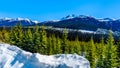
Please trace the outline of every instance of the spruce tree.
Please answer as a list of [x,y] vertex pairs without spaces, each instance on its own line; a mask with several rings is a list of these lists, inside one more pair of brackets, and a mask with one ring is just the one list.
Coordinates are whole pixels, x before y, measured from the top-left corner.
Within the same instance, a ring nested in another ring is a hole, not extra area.
[[62,39],[62,51],[63,53],[67,53],[68,52],[67,41],[68,34],[66,29],[64,29]]
[[17,26],[13,27],[11,31],[10,32],[10,43],[16,45],[21,48],[23,47],[22,43],[23,45],[23,39],[24,41],[23,36],[24,35],[22,29],[21,22],[18,22]]
[[33,35],[30,28],[28,26],[28,30],[25,32],[24,41],[24,49],[28,51],[33,52],[34,51],[33,48],[34,50],[33,39]]
[[33,35],[33,42],[34,48],[33,52],[37,52],[40,53],[40,47],[41,49],[40,42],[40,35],[38,25],[36,24]]
[[74,42],[72,41],[68,41],[69,49],[69,53],[72,54],[74,53]]
[[52,46],[53,48],[52,44],[52,40],[51,36],[47,39],[48,41],[47,45],[48,55],[52,55],[53,54],[53,50]]
[[85,47],[85,42],[79,42],[81,43],[80,46],[80,53],[81,51],[80,55],[84,57],[85,57],[85,52],[86,54]]
[[118,66],[118,68],[120,68],[120,38],[117,44],[117,54],[118,62],[117,60]]
[[103,53],[105,49],[104,48],[104,38],[102,37],[100,44],[97,44],[97,50],[96,48],[97,54],[97,62],[96,67],[100,68],[104,68],[105,64],[104,66],[104,58],[103,60],[104,56]]
[[96,48],[94,44],[94,43],[92,36],[90,42],[87,47],[87,52],[86,57],[90,62],[90,64],[91,68],[95,68],[96,64],[95,60],[96,62]]
[[0,30],[0,44],[2,41],[2,32]]
[[62,53],[61,46],[61,40],[58,36],[56,39],[56,54],[61,54]]
[[9,34],[5,27],[4,26],[1,32],[1,38],[2,42],[8,43],[9,41]]
[[104,52],[105,58],[104,57],[105,62],[105,68],[112,68],[117,67],[117,59],[116,46],[114,44],[114,39],[112,35],[112,31],[110,29],[110,33],[109,36],[107,40],[107,44],[105,50],[105,54]]
[[80,54],[80,46],[78,36],[77,36],[74,43],[74,53]]
[[44,26],[42,26],[40,32],[40,38],[39,42],[40,40],[40,45],[38,45],[42,48],[40,48],[40,52],[43,54],[47,54],[47,50],[46,52],[47,46],[47,39],[46,32]]
[[52,53],[55,54],[56,54],[56,39],[54,35],[52,35],[51,39],[51,43]]

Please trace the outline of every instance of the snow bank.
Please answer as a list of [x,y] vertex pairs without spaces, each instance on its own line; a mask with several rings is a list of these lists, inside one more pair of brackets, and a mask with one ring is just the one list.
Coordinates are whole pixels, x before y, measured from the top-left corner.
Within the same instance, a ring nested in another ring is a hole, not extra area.
[[33,53],[27,52],[15,46],[12,46],[8,44],[0,44],[0,68],[90,68],[89,62],[84,58],[76,54],[61,54],[48,56],[46,55],[42,55],[37,53]]

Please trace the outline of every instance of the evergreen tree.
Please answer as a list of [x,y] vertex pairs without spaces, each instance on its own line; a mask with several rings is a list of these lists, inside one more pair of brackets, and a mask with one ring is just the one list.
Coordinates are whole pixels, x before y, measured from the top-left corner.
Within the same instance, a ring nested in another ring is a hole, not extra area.
[[112,35],[112,31],[110,29],[110,33],[107,41],[107,47],[106,45],[104,56],[105,54],[105,60],[104,58],[105,62],[105,68],[112,68],[117,67],[117,61],[116,63],[117,59],[116,46],[114,44],[114,39]]
[[34,50],[33,39],[33,35],[30,28],[28,26],[28,30],[25,32],[24,41],[24,49],[28,51],[33,52],[34,51],[33,48]]
[[40,48],[40,52],[43,54],[47,54],[47,50],[46,52],[47,46],[47,41],[46,32],[44,26],[42,26],[40,32],[40,38],[39,42],[40,40],[40,45],[38,45],[42,48]]
[[74,53],[74,42],[72,41],[68,41],[69,49],[69,53],[72,54]]
[[52,55],[53,53],[52,42],[51,43],[52,40],[51,35],[48,39],[48,41],[47,46],[48,44],[47,48],[48,52],[48,55]]
[[118,62],[117,60],[118,66],[118,68],[120,68],[120,38],[117,44],[117,54]]
[[34,30],[35,30],[33,34],[33,40],[34,48],[33,52],[37,52],[40,53],[40,47],[41,49],[40,42],[40,35],[38,25],[36,25]]
[[5,27],[4,26],[1,32],[1,41],[7,43],[9,40],[9,33],[7,32]]
[[67,31],[66,28],[63,32],[62,41],[62,53],[67,53],[68,51],[67,43],[67,39],[68,35],[67,36]]
[[2,41],[2,32],[0,30],[0,44]]
[[74,53],[80,54],[80,46],[78,36],[75,40],[74,45]]
[[80,52],[81,56],[85,57],[85,52],[86,54],[85,47],[85,42],[81,42],[80,46],[80,50],[81,54]]
[[96,60],[96,48],[94,44],[93,38],[91,38],[90,43],[89,45],[88,43],[87,50],[86,59],[87,57],[90,62],[91,68],[95,68],[96,64],[95,60],[96,62],[95,58]]
[[57,37],[56,40],[56,54],[61,54],[62,53],[61,46],[61,41],[59,37]]
[[22,29],[21,22],[19,22],[18,25],[13,28],[10,32],[10,43],[16,45],[21,48],[23,47],[22,43],[23,45],[23,39],[24,41],[23,36],[24,35]]
[[56,39],[54,35],[52,35],[51,38],[51,43],[52,53],[55,54],[56,54]]
[[105,49],[104,48],[104,38],[102,37],[100,44],[97,44],[97,50],[96,48],[97,54],[97,62],[96,67],[100,68],[104,68],[105,64],[104,66],[104,58],[103,60],[104,56],[103,53]]

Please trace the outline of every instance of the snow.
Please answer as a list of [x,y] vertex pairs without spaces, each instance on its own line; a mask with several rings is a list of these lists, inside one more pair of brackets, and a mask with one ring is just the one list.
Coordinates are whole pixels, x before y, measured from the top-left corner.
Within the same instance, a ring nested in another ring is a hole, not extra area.
[[96,33],[94,31],[86,30],[79,30],[80,32],[85,33]]
[[36,20],[32,22],[36,23],[34,24],[40,23]]
[[38,53],[33,53],[27,52],[23,50],[22,50],[19,48],[18,47],[7,44],[0,44],[0,68],[90,68],[90,65],[88,61],[84,58],[76,54],[61,54],[46,56],[48,55],[42,55]]
[[79,18],[87,18],[88,16],[83,15],[79,15]]
[[116,19],[105,18],[103,19],[98,19],[98,21],[104,22],[113,21]]
[[16,20],[20,21],[25,19],[18,17]]
[[30,19],[26,18],[23,19],[26,21],[31,22]]
[[20,17],[15,20],[20,21],[24,20],[30,22],[32,22],[27,18],[20,18]]
[[[88,30],[76,29],[66,29],[68,32],[72,32],[76,31],[84,33],[95,33],[95,31]],[[49,28],[55,30],[64,31],[65,29],[66,28],[58,28],[48,27],[45,29]]]
[[52,20],[52,22],[59,22],[61,20]]
[[12,20],[12,18],[5,17],[4,20]]

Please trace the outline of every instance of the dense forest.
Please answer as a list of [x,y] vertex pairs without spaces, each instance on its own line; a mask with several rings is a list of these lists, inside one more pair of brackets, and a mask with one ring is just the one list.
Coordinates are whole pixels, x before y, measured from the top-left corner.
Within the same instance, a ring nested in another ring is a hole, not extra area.
[[[76,36],[75,40],[72,40],[68,39],[68,31],[67,33],[66,29],[62,32],[62,36],[57,36],[53,33],[48,36],[47,37],[47,33],[43,25],[40,29],[38,25],[37,25],[31,30],[29,26],[27,29],[28,30],[23,30],[21,24],[20,26],[20,22],[17,26],[13,27],[9,30],[6,30],[5,26],[0,32],[0,39],[1,43],[7,43],[18,46],[19,47],[24,50],[29,51],[33,53],[38,53],[47,55],[58,54],[71,54],[76,53],[82,56],[83,56],[89,60],[91,68],[115,68],[113,67],[119,68],[120,66],[120,42],[118,42],[115,44],[114,38],[110,29],[110,33],[109,36],[106,41],[103,39],[105,38],[101,37],[101,41],[99,43],[95,42],[94,43],[93,37],[88,41],[79,41],[78,36]],[[105,41],[106,43],[103,42]]]

